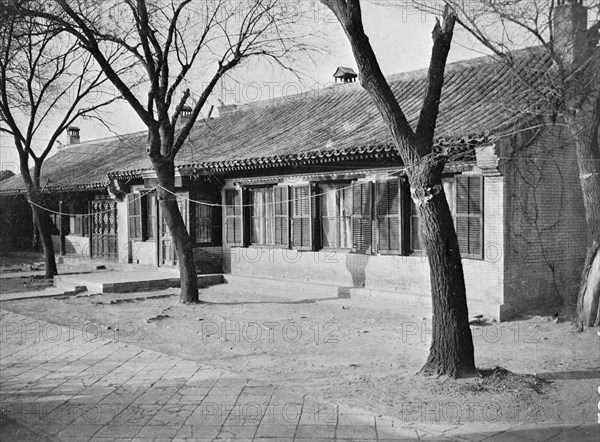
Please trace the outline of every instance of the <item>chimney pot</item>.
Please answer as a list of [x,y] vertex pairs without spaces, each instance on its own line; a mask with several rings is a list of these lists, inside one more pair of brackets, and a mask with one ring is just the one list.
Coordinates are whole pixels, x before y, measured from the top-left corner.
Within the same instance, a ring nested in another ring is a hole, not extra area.
[[573,67],[577,66],[585,60],[588,45],[587,32],[587,8],[583,5],[581,0],[560,0],[554,14],[554,46],[555,50],[563,59],[565,63]]
[[67,130],[67,143],[68,145],[73,144],[79,144],[80,142],[80,131],[79,127],[74,126],[70,126]]
[[343,83],[355,82],[358,75],[356,73],[352,68],[344,67],[340,66],[333,75],[337,84],[338,78]]

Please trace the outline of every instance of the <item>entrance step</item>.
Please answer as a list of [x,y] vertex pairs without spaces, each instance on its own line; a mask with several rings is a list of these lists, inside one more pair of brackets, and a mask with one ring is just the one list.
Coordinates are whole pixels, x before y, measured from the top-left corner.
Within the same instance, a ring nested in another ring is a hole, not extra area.
[[[84,287],[90,292],[99,293],[118,293],[159,290],[178,287],[180,286],[180,279],[178,275],[178,271],[172,271],[156,269],[141,271],[107,272],[73,275],[61,275],[54,277],[54,286],[61,290],[75,290]],[[198,275],[198,284],[200,288],[223,283],[224,279],[222,274],[210,274],[208,275]]]

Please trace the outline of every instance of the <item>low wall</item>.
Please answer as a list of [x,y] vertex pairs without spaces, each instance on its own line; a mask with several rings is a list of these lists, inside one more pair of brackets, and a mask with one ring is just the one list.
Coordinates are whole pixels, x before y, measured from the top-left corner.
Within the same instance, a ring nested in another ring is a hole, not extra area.
[[[366,255],[332,251],[324,251],[312,252],[260,247],[240,248],[230,248],[228,260],[233,275],[258,277],[308,283],[327,284],[337,286],[369,289],[375,295],[379,292],[385,292],[386,298],[393,292],[401,300],[403,295],[429,297],[431,292],[429,265],[425,256]],[[503,299],[503,275],[502,262],[498,260],[475,260],[463,259],[466,287],[468,300],[477,301],[477,305],[487,305],[485,313],[500,318],[500,312]]]

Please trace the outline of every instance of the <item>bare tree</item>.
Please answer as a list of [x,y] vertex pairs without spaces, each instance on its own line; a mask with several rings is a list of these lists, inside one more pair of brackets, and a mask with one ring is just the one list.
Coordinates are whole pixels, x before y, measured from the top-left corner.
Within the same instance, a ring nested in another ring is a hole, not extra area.
[[[79,42],[94,58],[109,79],[127,101],[148,129],[148,151],[159,185],[157,190],[160,207],[176,247],[181,279],[181,302],[188,303],[198,302],[197,275],[190,238],[177,204],[175,193],[175,160],[208,98],[224,74],[251,58],[261,56],[280,64],[290,55],[307,49],[302,36],[292,32],[297,15],[286,15],[285,3],[280,0],[215,0],[199,2],[188,0],[53,0],[46,2],[43,14],[29,8],[30,1],[23,1],[19,7],[24,15],[33,14],[49,19],[77,38]],[[137,72],[145,81],[143,88],[132,88],[131,83],[136,77],[121,75],[105,54],[115,46],[123,49],[141,65]],[[192,76],[197,74],[200,69],[207,80],[200,91],[194,94],[188,84]],[[191,106],[192,112],[186,123],[177,126],[183,106]]]
[[[544,123],[550,125],[559,123],[567,126],[575,145],[581,186],[588,230],[588,246],[577,301],[577,328],[581,331],[586,326],[600,326],[600,142],[599,138],[600,116],[600,47],[598,43],[600,35],[600,3],[596,0],[520,0],[512,2],[496,1],[465,2],[458,0],[445,0],[446,4],[455,10],[458,22],[479,42],[492,52],[493,56],[512,69],[515,79],[526,86],[529,103],[526,113],[540,116]],[[547,61],[548,70],[525,73],[514,51],[526,45],[537,46]],[[422,9],[431,10],[431,6],[423,2],[416,1]]]
[[[46,278],[58,274],[51,235],[53,224],[49,214],[43,207],[43,198],[40,180],[44,161],[51,152],[59,136],[78,118],[98,118],[100,110],[115,101],[118,97],[103,93],[107,80],[90,55],[81,49],[77,41],[47,20],[22,16],[7,8],[0,15],[1,28],[0,35],[0,132],[11,135],[19,156],[20,170],[32,211],[35,225],[39,233],[44,254]],[[52,128],[47,142],[41,146],[41,152],[35,150],[38,146],[35,140],[47,136],[48,127]],[[108,61],[113,60],[118,54],[114,52],[108,55]],[[30,171],[30,159],[34,165]]]
[[447,57],[451,44],[456,17],[450,8],[444,11],[442,23],[437,22],[433,31],[433,47],[429,69],[427,88],[417,127],[413,130],[379,67],[378,61],[363,28],[360,0],[320,0],[333,12],[348,37],[358,66],[360,82],[374,101],[390,131],[403,162],[407,167],[412,197],[417,207],[421,221],[421,236],[429,258],[433,308],[433,333],[430,354],[420,373],[458,377],[476,375],[472,337],[469,326],[464,277],[459,247],[449,208],[441,182],[441,174],[449,155],[447,151],[434,149],[433,144]]

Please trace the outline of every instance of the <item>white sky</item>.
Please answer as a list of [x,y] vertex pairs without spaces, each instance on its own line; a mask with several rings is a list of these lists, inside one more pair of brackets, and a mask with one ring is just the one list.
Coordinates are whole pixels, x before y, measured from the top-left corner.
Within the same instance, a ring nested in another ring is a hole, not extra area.
[[[221,84],[221,89],[209,99],[209,104],[218,104],[217,97],[221,98],[226,104],[251,102],[323,87],[333,80],[332,75],[338,66],[356,67],[348,41],[340,27],[326,8],[317,1],[313,16],[325,36],[326,54],[317,55],[316,63],[307,60],[295,66],[304,76],[300,81],[263,62],[243,66]],[[435,21],[434,15],[415,11],[412,5],[389,7],[363,2],[362,6],[365,31],[369,37],[383,71],[386,75],[428,67],[432,43],[431,34]],[[107,111],[105,120],[115,133],[122,134],[146,129],[139,118],[124,102]],[[473,46],[465,31],[457,27],[448,62],[481,56],[484,50]],[[0,134],[0,168],[18,172],[18,157],[11,138],[5,134]],[[81,120],[75,123],[81,130],[81,142],[115,135],[100,123],[89,120]],[[64,144],[67,137],[65,133],[60,140]],[[202,111],[206,116],[210,105]],[[43,137],[36,142],[41,144],[45,141]]]

